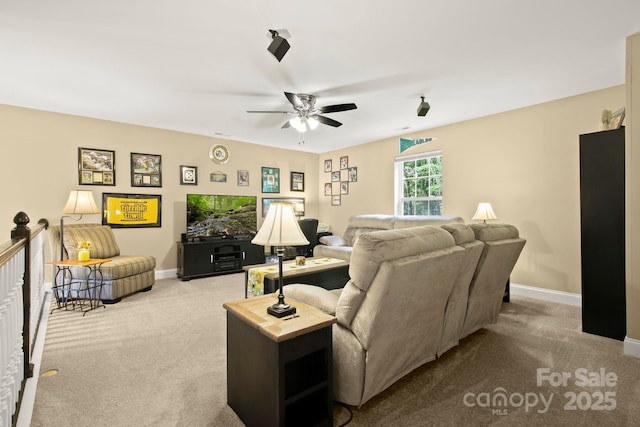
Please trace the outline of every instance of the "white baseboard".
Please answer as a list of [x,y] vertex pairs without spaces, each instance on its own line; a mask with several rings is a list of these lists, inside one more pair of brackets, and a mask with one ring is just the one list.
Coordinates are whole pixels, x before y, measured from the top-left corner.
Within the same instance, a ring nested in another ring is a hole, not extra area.
[[510,286],[510,294],[532,298],[569,305],[574,306],[581,307],[581,295],[559,291],[533,287],[511,283]]
[[633,339],[628,337],[625,337],[624,344],[624,354],[638,358],[640,358],[640,340]]
[[[574,306],[581,307],[581,295],[568,293],[564,292],[532,287],[523,285],[513,284],[510,285],[510,291],[512,295],[517,295],[527,297]],[[623,344],[624,350],[624,354],[633,357],[640,358],[640,341],[626,336]]]
[[177,269],[170,269],[166,270],[155,270],[155,279],[157,280],[162,279],[173,278],[177,277]]

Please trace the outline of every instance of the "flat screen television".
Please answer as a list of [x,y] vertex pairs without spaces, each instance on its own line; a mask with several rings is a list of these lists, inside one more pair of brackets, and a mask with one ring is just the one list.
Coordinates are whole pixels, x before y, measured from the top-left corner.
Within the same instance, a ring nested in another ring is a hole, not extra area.
[[204,194],[187,194],[187,239],[242,237],[253,237],[257,232],[257,196],[218,195]]

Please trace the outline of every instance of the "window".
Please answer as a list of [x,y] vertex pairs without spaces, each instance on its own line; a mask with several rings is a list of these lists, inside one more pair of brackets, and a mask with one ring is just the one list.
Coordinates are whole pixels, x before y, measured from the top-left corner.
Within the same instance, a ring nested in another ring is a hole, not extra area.
[[395,212],[399,215],[442,215],[442,154],[439,152],[423,153],[419,155],[401,157],[396,159],[395,166],[396,194],[395,200],[396,204]]

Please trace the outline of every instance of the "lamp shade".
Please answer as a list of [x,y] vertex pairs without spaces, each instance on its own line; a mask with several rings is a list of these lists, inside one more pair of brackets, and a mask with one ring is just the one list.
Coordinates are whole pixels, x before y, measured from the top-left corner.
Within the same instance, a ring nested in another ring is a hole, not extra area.
[[98,214],[100,211],[96,204],[91,191],[85,190],[71,190],[67,202],[63,209],[63,214]]
[[472,218],[472,219],[477,220],[493,220],[498,219],[492,208],[491,204],[486,202],[482,202],[478,204],[477,209]]
[[307,245],[309,242],[301,231],[295,216],[293,204],[281,203],[272,203],[269,209],[266,217],[260,229],[252,241],[252,243],[265,246],[288,246]]

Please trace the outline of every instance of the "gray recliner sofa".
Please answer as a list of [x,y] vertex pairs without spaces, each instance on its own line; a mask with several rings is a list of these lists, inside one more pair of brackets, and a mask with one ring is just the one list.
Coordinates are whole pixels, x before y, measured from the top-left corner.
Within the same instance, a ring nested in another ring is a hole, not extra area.
[[334,399],[350,405],[360,406],[414,369],[435,359],[458,344],[459,340],[476,330],[496,321],[501,304],[505,284],[525,243],[514,226],[502,224],[467,224],[451,223],[437,227],[425,226],[362,233],[354,243],[349,268],[350,280],[342,290],[328,290],[308,284],[292,284],[284,287],[285,295],[314,306],[337,317],[337,324],[333,325],[333,363]]

